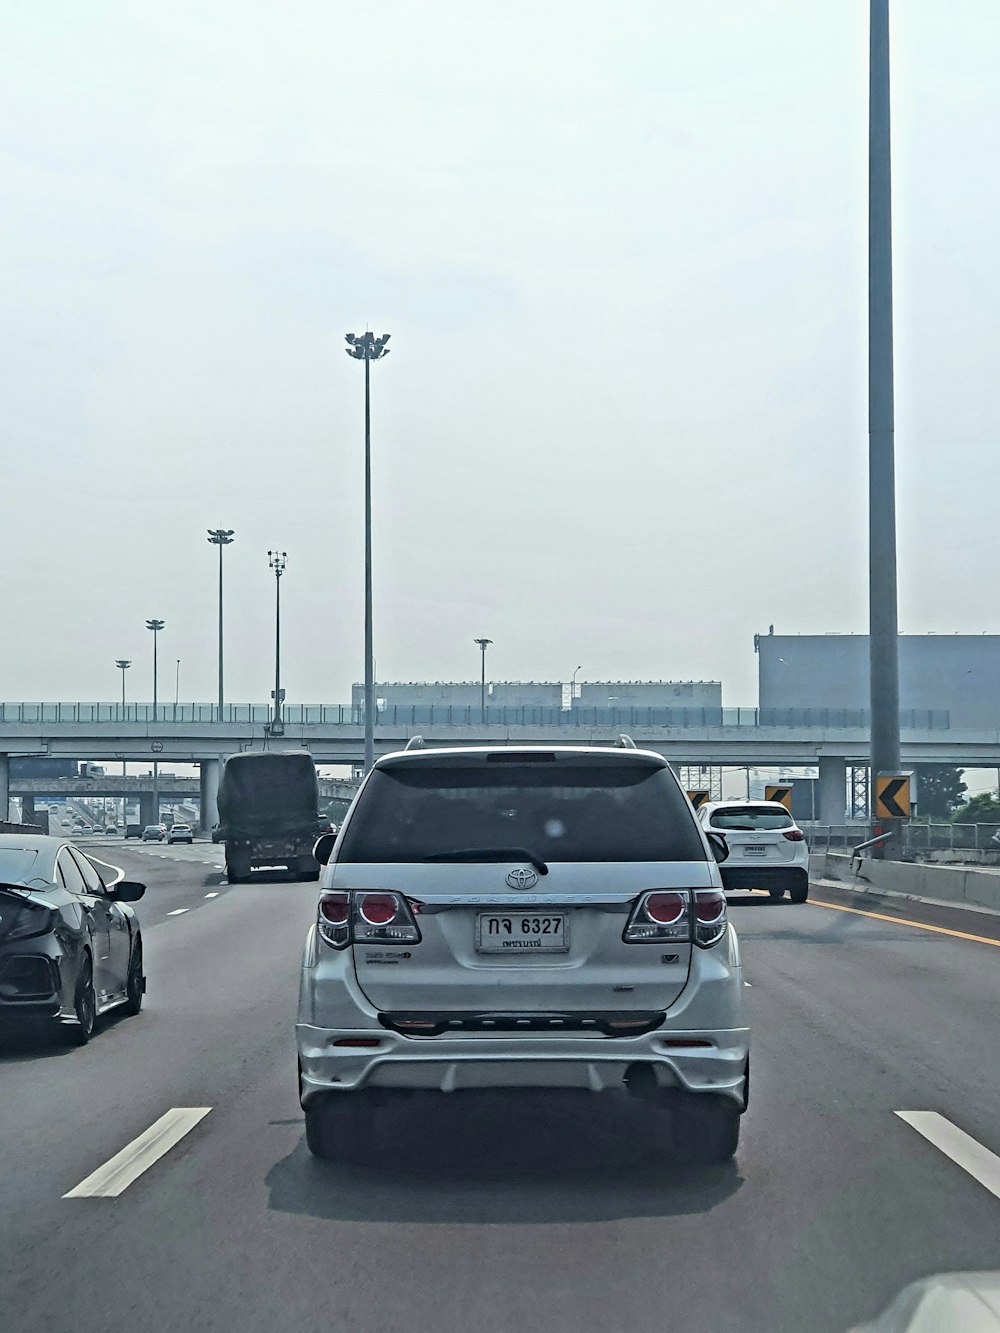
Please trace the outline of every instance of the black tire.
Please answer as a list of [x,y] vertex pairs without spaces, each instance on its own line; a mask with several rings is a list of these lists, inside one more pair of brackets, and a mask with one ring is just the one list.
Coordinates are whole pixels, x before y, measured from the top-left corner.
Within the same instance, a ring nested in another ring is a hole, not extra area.
[[671,1104],[675,1150],[685,1161],[700,1165],[718,1164],[730,1160],[736,1153],[739,1141],[742,1106],[727,1095],[713,1093],[692,1093],[677,1091]]
[[76,1024],[71,1030],[73,1043],[80,1046],[86,1045],[93,1034],[96,1023],[97,1003],[93,974],[93,962],[89,950],[84,950],[78,973],[74,997],[74,1009],[76,1017]]
[[771,902],[777,902],[783,899],[785,891],[783,887],[771,887],[768,891]]
[[373,1129],[373,1106],[371,1096],[363,1092],[326,1093],[313,1098],[304,1109],[307,1147],[312,1155],[322,1160],[346,1160],[365,1151],[370,1142]]
[[125,1012],[131,1016],[136,1016],[141,1012],[145,987],[145,979],[143,973],[143,957],[141,937],[137,936],[133,944],[126,984],[127,1001],[123,1007]]
[[809,884],[808,879],[803,876],[800,880],[796,881],[789,889],[789,895],[792,902],[798,904],[804,903],[808,900]]
[[227,875],[230,884],[236,884],[248,882],[251,876],[251,861],[249,849],[238,847],[231,848],[227,845],[225,859]]

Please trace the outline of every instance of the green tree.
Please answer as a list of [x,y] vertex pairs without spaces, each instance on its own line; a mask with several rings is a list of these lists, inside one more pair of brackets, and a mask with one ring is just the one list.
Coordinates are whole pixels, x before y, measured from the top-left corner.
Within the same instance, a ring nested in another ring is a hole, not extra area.
[[947,820],[963,803],[963,796],[967,789],[962,779],[964,770],[946,765],[921,764],[915,766],[917,803],[920,816]]
[[954,814],[954,822],[964,823],[1000,824],[1000,794],[993,792],[985,792],[974,796]]

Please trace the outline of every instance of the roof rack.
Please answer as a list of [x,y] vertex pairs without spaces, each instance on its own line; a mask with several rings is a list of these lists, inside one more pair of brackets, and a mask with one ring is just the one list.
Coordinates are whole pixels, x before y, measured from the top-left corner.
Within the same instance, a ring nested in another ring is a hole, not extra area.
[[421,749],[425,748],[425,743],[422,735],[414,735],[408,739],[404,749],[407,751]]
[[622,733],[615,744],[617,748],[630,749],[634,750],[637,749],[635,742],[629,735]]

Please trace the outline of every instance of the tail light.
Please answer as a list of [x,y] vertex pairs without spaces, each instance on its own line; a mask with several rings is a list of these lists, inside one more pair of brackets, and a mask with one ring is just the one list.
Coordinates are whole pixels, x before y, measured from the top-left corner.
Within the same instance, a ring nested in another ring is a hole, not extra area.
[[795,828],[783,833],[784,838],[792,842],[799,842],[804,841],[804,835],[801,829]]
[[382,943],[395,944],[418,943],[421,937],[408,901],[402,894],[388,891],[327,891],[321,894],[318,906],[317,925],[320,936],[335,948],[342,949],[353,943]]
[[13,910],[9,919],[6,910],[8,902],[5,898],[4,910],[0,915],[0,936],[10,939],[23,939],[47,934],[52,928],[55,918],[55,912],[51,909],[38,904],[27,902],[9,903]]
[[710,947],[720,941],[726,933],[727,925],[727,911],[725,894],[716,888],[708,890],[695,890],[694,895],[694,943],[701,947]]
[[691,943],[704,948],[711,947],[724,937],[727,927],[726,898],[720,889],[686,891],[655,891],[643,894],[636,903],[623,933],[623,942]]
[[643,894],[633,909],[623,935],[624,942],[690,942],[689,898],[687,892],[657,891]]

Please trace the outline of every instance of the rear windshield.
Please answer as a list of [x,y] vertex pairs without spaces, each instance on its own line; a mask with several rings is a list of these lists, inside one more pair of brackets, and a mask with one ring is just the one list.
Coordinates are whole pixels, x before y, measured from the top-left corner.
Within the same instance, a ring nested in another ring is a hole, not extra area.
[[793,820],[787,812],[755,807],[729,807],[714,811],[711,817],[711,827],[734,831],[776,830],[793,827]]
[[495,769],[415,764],[374,770],[349,822],[337,860],[350,863],[411,863],[466,849],[522,849],[548,862],[705,861],[705,849],[688,805],[668,769],[635,765],[551,766],[507,762]]
[[40,877],[36,865],[38,858],[37,852],[33,849],[27,849],[6,847],[0,849],[0,883],[19,884],[26,883],[33,879],[38,882],[45,882],[44,877]]

